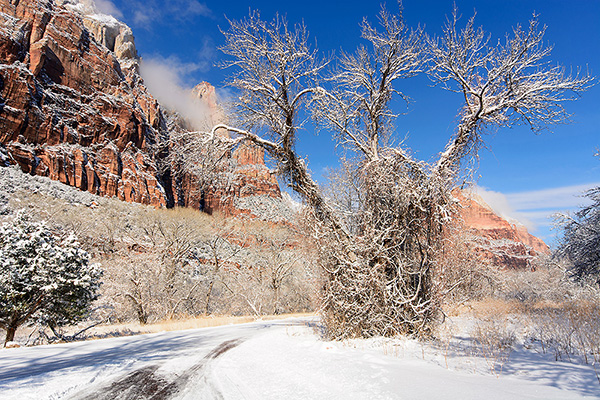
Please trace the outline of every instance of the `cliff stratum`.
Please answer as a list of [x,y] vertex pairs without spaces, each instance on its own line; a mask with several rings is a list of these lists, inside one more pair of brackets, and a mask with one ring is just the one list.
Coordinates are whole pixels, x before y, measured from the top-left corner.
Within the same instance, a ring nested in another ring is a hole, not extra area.
[[465,226],[471,235],[470,240],[481,257],[495,266],[512,269],[527,269],[532,268],[532,262],[535,257],[551,253],[549,247],[540,239],[530,234],[525,227],[517,223],[511,224],[505,219],[497,215],[487,203],[478,195],[468,192],[454,193],[461,205],[461,214]]
[[[281,195],[275,179],[264,164],[264,153],[249,145],[242,146],[229,156],[232,167],[221,172],[225,178],[207,188],[197,188],[195,178],[169,161],[170,117],[146,88],[139,72],[139,62],[131,29],[112,17],[91,12],[75,0],[0,0],[0,143],[4,148],[3,163],[18,164],[25,173],[41,175],[101,196],[115,196],[122,200],[163,207],[181,206],[206,207],[206,211],[220,210],[226,213],[258,216],[252,207],[256,205],[273,210],[272,202],[282,208]],[[194,92],[210,107],[215,107],[214,88],[202,83]]]

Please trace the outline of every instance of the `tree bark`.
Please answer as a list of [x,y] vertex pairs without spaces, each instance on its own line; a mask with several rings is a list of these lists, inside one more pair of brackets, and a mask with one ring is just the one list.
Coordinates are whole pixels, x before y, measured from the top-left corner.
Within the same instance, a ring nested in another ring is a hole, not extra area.
[[210,301],[215,281],[220,268],[219,260],[216,248],[217,245],[215,240],[213,250],[214,266],[213,275],[211,280],[209,286],[206,296],[205,305],[205,315],[209,315],[210,307]]
[[12,325],[8,325],[6,329],[6,336],[5,340],[4,347],[6,347],[7,343],[13,341],[14,341],[15,334],[18,327],[19,326],[17,326],[10,324]]

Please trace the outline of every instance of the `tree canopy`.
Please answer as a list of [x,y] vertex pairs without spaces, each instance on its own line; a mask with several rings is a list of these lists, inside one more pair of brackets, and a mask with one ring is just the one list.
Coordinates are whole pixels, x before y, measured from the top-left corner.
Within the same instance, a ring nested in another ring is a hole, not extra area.
[[20,210],[12,221],[0,224],[0,327],[7,331],[5,342],[12,341],[17,328],[28,321],[36,319],[52,327],[73,323],[86,315],[93,300],[97,299],[97,293],[101,272],[98,265],[89,263],[89,254],[81,249],[73,234],[60,241],[44,222],[31,221],[24,212]]

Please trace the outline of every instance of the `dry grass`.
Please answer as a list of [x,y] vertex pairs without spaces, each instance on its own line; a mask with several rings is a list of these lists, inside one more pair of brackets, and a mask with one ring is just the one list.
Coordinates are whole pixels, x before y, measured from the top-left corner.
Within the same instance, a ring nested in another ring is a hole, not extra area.
[[179,320],[169,320],[147,325],[137,325],[142,329],[146,329],[150,332],[171,331],[193,329],[228,325],[248,323],[260,320],[274,320],[292,318],[311,317],[315,315],[314,313],[292,313],[290,314],[268,315],[257,318],[254,316],[213,316],[201,317]]
[[[549,353],[558,361],[567,361],[593,365],[600,383],[600,344],[600,299],[597,292],[592,293],[582,288],[577,293],[570,285],[565,288],[555,289],[547,299],[541,296],[523,301],[512,298],[487,298],[462,304],[447,310],[447,314],[453,316],[464,316],[472,319],[474,325],[467,335],[472,339],[471,353],[485,358],[492,374],[499,374],[508,358],[514,345],[517,340],[527,347],[543,353]],[[447,350],[452,337],[444,331],[445,326],[441,326],[438,333],[438,340],[441,348]],[[562,289],[569,292],[564,301],[557,301],[555,293]]]
[[505,318],[488,317],[484,319],[478,319],[470,334],[473,345],[471,350],[474,355],[482,356],[485,360],[491,373],[497,376],[502,372],[503,365],[507,362],[516,340],[515,329]]
[[217,316],[213,317],[209,316],[207,317],[201,317],[177,320],[177,319],[163,321],[147,324],[141,324],[137,322],[133,322],[118,324],[114,324],[100,325],[91,329],[88,332],[88,336],[96,336],[101,337],[107,335],[112,336],[120,332],[132,334],[137,334],[154,333],[166,331],[171,331],[195,329],[245,323],[256,321],[252,316]]
[[226,315],[216,316],[206,316],[182,319],[172,319],[144,325],[134,322],[119,324],[114,324],[100,325],[89,330],[88,336],[102,337],[111,336],[118,336],[119,331],[125,334],[140,334],[195,329],[247,323],[259,320],[273,320],[289,318],[311,317],[316,314],[310,313],[294,313],[292,314],[268,315],[257,318],[254,316],[230,316]]
[[[286,319],[287,318],[296,318],[313,317],[317,314],[311,313],[289,313],[291,314],[267,315],[258,318],[254,316],[209,316],[192,318],[167,320],[159,322],[144,325],[134,322],[115,324],[98,325],[88,330],[77,339],[79,340],[91,340],[123,336],[127,336],[172,331],[195,329],[240,324],[258,321]],[[17,331],[16,342],[23,345],[32,345],[46,343],[39,340],[39,333],[35,327],[22,327]],[[67,336],[72,335],[80,330],[84,328],[82,324],[65,328],[62,333]],[[0,339],[3,339],[4,331],[0,331]]]
[[468,314],[470,314],[477,318],[486,318],[496,316],[500,317],[517,313],[523,311],[523,304],[515,300],[507,300],[499,298],[493,298],[489,297],[483,299],[466,302],[458,305],[448,305],[445,311],[448,316],[458,316]]

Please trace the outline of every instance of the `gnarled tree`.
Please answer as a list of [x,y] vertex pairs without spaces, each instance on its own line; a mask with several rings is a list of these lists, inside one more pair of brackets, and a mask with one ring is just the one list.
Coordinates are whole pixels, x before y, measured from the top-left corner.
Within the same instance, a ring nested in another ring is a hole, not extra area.
[[[550,67],[544,60],[551,50],[542,43],[543,32],[534,20],[525,32],[518,26],[504,44],[490,45],[483,30],[474,28],[473,18],[459,32],[456,9],[441,38],[425,38],[423,32],[406,28],[400,15],[393,15],[384,10],[380,12],[378,29],[363,21],[362,37],[368,43],[352,54],[341,54],[333,71],[319,82],[327,63],[318,60],[317,51],[310,46],[306,29],[302,24],[291,28],[278,16],[270,23],[262,21],[256,12],[243,21],[231,21],[230,29],[224,33],[227,43],[222,50],[233,59],[224,65],[236,68],[231,84],[241,92],[237,106],[239,128],[218,124],[212,130],[226,129],[235,135],[229,141],[233,145],[241,140],[249,140],[264,148],[277,164],[281,175],[291,187],[302,196],[310,212],[326,278],[323,294],[323,316],[330,335],[335,338],[401,334],[428,336],[439,309],[435,272],[437,259],[444,240],[444,225],[452,219],[455,202],[450,192],[459,182],[462,166],[477,155],[478,145],[487,129],[525,123],[536,130],[568,118],[561,103],[586,87],[592,79],[568,76],[561,67]],[[437,160],[431,164],[415,159],[404,145],[389,146],[396,115],[389,104],[394,96],[406,97],[398,88],[398,81],[424,71],[444,87],[461,94],[464,101],[456,131]],[[307,116],[313,116],[322,127],[332,132],[354,161],[347,167],[346,181],[356,190],[341,204],[323,194],[310,175],[306,163],[294,148]]]

